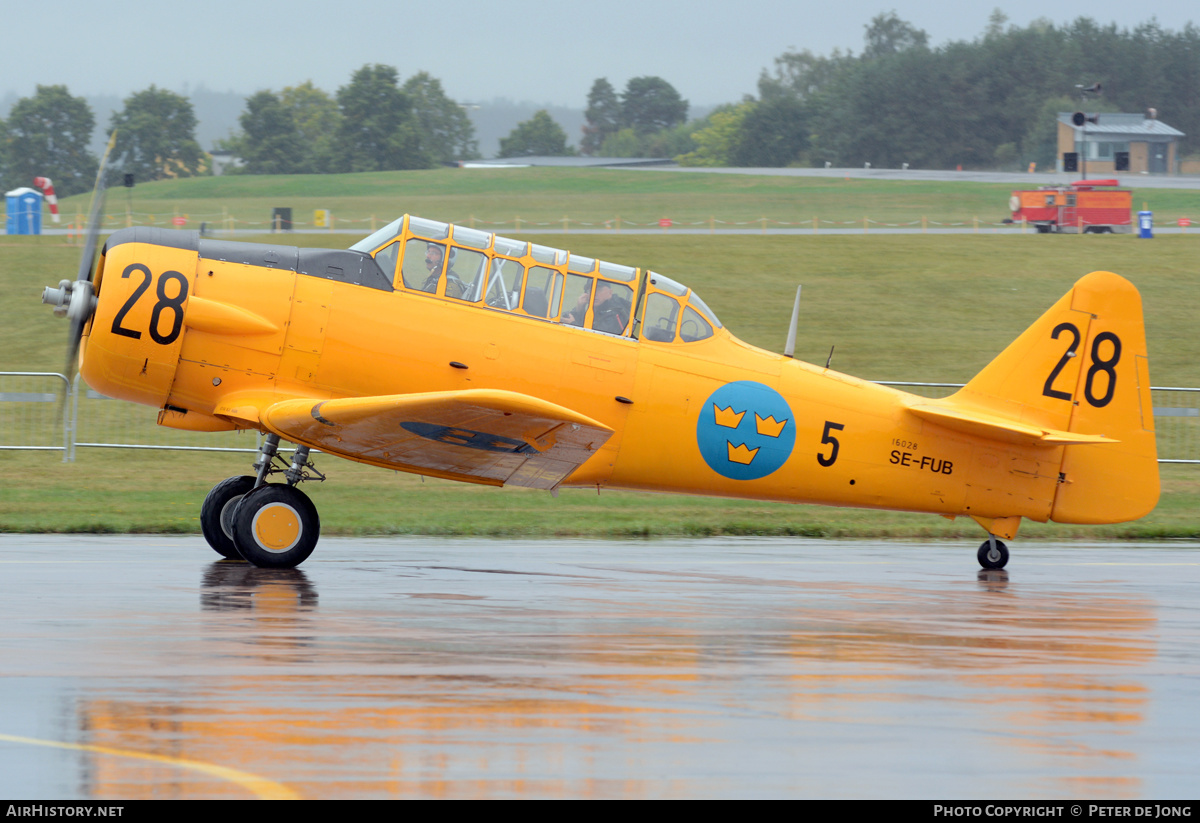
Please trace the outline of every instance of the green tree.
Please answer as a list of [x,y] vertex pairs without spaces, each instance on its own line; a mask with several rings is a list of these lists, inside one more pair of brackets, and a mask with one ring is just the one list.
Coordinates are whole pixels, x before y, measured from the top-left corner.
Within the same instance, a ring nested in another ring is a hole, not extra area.
[[711,167],[735,165],[733,159],[736,148],[741,139],[741,131],[744,122],[757,105],[754,101],[748,101],[735,106],[725,107],[710,114],[707,126],[695,132],[694,137],[697,147],[694,151],[681,155],[677,159],[680,164],[686,166],[706,166]]
[[1020,159],[1026,163],[1036,161],[1038,169],[1043,171],[1054,170],[1057,156],[1057,113],[1065,111],[1073,111],[1077,106],[1077,102],[1066,96],[1060,95],[1046,99],[1032,118],[1027,130],[1020,140]]
[[601,145],[599,149],[599,156],[608,157],[643,157],[642,141],[632,128],[624,128],[608,136]]
[[164,89],[152,87],[136,93],[124,100],[124,108],[112,116],[109,134],[116,130],[117,138],[110,161],[112,168],[110,182],[123,172],[135,174],[137,181],[151,181],[165,178],[194,176],[201,173],[205,165],[205,156],[195,138],[196,119],[189,99]]
[[672,128],[687,121],[688,102],[683,100],[673,86],[661,78],[652,76],[629,79],[621,101],[621,127],[632,128],[641,135]]
[[587,98],[587,108],[585,112],[586,123],[583,129],[583,137],[581,145],[581,152],[586,155],[595,155],[607,138],[619,132],[621,121],[621,105],[614,87],[603,77],[594,82]]
[[6,190],[12,187],[7,185],[8,179],[8,133],[7,126],[4,120],[0,118],[0,185]]
[[336,142],[332,170],[346,172],[425,168],[433,167],[433,159],[422,150],[420,129],[412,113],[411,101],[399,87],[397,70],[393,67],[376,64],[364,66],[353,74],[350,83],[338,89],[337,99],[342,115]]
[[248,174],[286,174],[312,171],[310,161],[310,147],[301,134],[292,109],[284,104],[277,95],[264,89],[246,100],[246,109],[238,119],[243,130],[235,148],[245,164],[242,171]]
[[645,134],[639,134],[632,128],[623,128],[607,137],[597,152],[599,156],[612,157],[669,158],[694,151],[698,147],[694,137],[695,133],[708,126],[710,122],[706,119],[680,124],[672,128]]
[[641,149],[638,156],[644,157],[665,158],[674,157],[680,154],[693,151],[697,145],[693,135],[707,124],[706,119],[677,124],[676,126],[646,135],[640,138]]
[[875,59],[915,48],[926,49],[928,42],[927,33],[900,19],[895,12],[877,14],[865,28],[865,45],[863,59]]
[[1076,84],[1103,83],[1104,98],[1087,102],[1086,109],[1134,112],[1157,107],[1160,119],[1186,133],[1179,150],[1186,154],[1200,139],[1200,29],[1189,24],[1180,32],[1166,31],[1153,21],[1128,30],[1082,18],[1061,27],[1040,19],[1023,28],[1009,25],[1003,14],[994,12],[977,40],[928,48],[928,35],[890,13],[877,16],[866,28],[864,57],[788,53],[777,58],[772,72],[763,71],[758,84],[761,102],[788,97],[801,105],[798,115],[809,136],[802,154],[812,161],[851,165],[894,166],[904,162],[925,168],[994,167],[997,162],[1024,167],[1031,160],[1043,165],[1054,161],[1054,112],[1080,108],[1078,95],[1066,105],[1052,100],[1071,94]]
[[957,165],[991,168],[997,144],[1012,141],[990,118],[995,108],[986,98],[979,70],[968,44],[952,44],[944,50],[909,49],[859,64],[820,99],[821,123],[815,130],[821,135],[822,148],[832,153],[838,164],[897,168],[906,163],[915,168],[953,168]]
[[426,72],[419,72],[408,79],[401,89],[410,99],[417,124],[419,128],[422,151],[438,164],[448,164],[458,160],[480,158],[474,128],[463,107],[445,95],[440,80],[432,77]]
[[759,102],[750,109],[741,122],[737,138],[730,155],[730,165],[741,167],[782,167],[796,162],[808,144],[808,131],[806,125],[806,117],[802,104],[786,97]]
[[997,38],[1003,36],[1005,30],[1005,26],[1009,21],[1009,17],[997,6],[990,14],[988,23],[985,29],[985,39]]
[[94,124],[94,115],[84,99],[72,97],[65,86],[39,86],[33,97],[20,99],[12,108],[7,121],[4,152],[7,180],[6,187],[31,186],[34,176],[46,176],[53,180],[57,195],[64,197],[90,190],[95,182],[98,160],[87,150]]
[[760,99],[766,100],[781,97],[790,97],[802,102],[811,98],[830,86],[854,59],[848,55],[844,55],[836,49],[830,57],[817,56],[807,50],[784,53],[775,59],[775,71],[773,75],[763,69],[758,82]]
[[279,95],[280,103],[291,112],[298,133],[304,145],[305,162],[301,171],[316,173],[329,171],[334,153],[333,148],[342,118],[336,101],[326,92],[317,88],[309,80],[296,86],[285,87]]
[[508,136],[500,140],[500,157],[545,156],[569,156],[575,154],[567,145],[567,137],[564,131],[551,117],[546,110],[538,110],[531,119],[518,124]]

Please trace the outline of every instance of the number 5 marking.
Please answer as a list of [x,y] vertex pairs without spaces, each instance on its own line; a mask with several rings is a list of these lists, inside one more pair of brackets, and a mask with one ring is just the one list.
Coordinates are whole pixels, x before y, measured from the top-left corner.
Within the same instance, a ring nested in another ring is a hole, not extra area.
[[836,462],[839,451],[839,440],[831,435],[831,431],[835,430],[839,431],[844,430],[844,425],[836,423],[830,421],[826,421],[821,441],[822,444],[831,444],[832,448],[828,457],[818,453],[817,458],[818,463],[824,467],[830,467]]

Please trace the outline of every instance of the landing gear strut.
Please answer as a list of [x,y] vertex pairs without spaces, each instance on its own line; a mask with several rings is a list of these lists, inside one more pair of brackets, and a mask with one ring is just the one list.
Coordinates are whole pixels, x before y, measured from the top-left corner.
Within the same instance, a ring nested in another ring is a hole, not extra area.
[[[274,568],[292,568],[303,562],[314,550],[319,537],[320,523],[316,509],[309,497],[296,487],[301,481],[325,478],[308,459],[308,446],[297,446],[289,465],[278,453],[279,436],[272,434],[265,436],[254,465],[255,476],[230,477],[215,486],[206,498],[201,511],[201,527],[207,541],[219,554],[232,559],[243,558],[255,566]],[[267,477],[273,473],[283,473],[287,484],[268,484]],[[277,461],[288,468],[275,465]]]
[[982,544],[977,553],[978,561],[983,569],[994,570],[1004,569],[1010,556],[1007,546],[993,535],[989,535],[989,539]]

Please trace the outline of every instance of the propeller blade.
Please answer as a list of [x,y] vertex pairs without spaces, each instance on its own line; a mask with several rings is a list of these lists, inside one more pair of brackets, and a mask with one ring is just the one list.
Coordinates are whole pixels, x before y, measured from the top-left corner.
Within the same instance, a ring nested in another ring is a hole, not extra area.
[[83,327],[84,323],[72,318],[70,321],[67,354],[63,374],[67,375],[71,379],[78,369],[77,360],[78,355],[81,345]]
[[[73,376],[77,368],[76,362],[84,327],[93,315],[97,301],[91,283],[86,281],[76,281],[72,283],[65,281],[62,287],[66,294],[66,306],[65,313],[69,321],[68,348],[64,374]],[[47,302],[44,294],[43,302]]]
[[79,267],[78,280],[92,281],[93,273],[93,259],[95,255],[100,227],[100,217],[103,207],[106,193],[105,172],[108,158],[115,144],[117,133],[114,129],[104,154],[100,160],[97,178],[90,207],[85,245]]
[[[99,165],[90,207],[85,244],[80,262],[77,279],[74,284],[60,284],[64,295],[59,301],[60,310],[64,310],[69,320],[68,344],[67,355],[63,373],[72,377],[78,369],[77,361],[84,327],[94,311],[95,301],[91,284],[94,271],[94,259],[97,248],[106,189],[105,175],[107,162],[115,144],[117,133],[114,129]],[[45,293],[42,302],[49,302]]]

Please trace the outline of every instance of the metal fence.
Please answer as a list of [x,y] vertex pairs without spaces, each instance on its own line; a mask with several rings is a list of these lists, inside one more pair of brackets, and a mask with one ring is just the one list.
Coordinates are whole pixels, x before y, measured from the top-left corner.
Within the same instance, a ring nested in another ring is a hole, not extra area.
[[72,411],[75,448],[89,448],[164,449],[208,451],[255,451],[258,447],[258,433],[254,431],[197,432],[174,429],[157,424],[158,410],[145,406],[116,400],[97,393],[76,377],[72,394]]
[[72,393],[71,383],[64,375],[56,373],[28,372],[0,372],[0,449],[13,450],[62,450],[64,462],[73,459],[71,428],[73,421],[59,401],[69,399]]
[[[208,433],[183,431],[157,425],[157,409],[113,400],[91,390],[77,376],[73,383],[59,373],[0,372],[0,450],[61,450],[64,462],[74,461],[76,448],[111,448],[254,452],[259,446],[258,433],[249,431]],[[1200,388],[1151,387],[1160,463],[1200,463]],[[878,381],[923,396],[934,398],[948,396],[963,384]]]
[[1152,387],[1152,400],[1154,412],[1157,444],[1160,463],[1200,463],[1200,388],[1172,387]]
[[157,409],[112,399],[93,391],[77,375],[73,383],[60,373],[0,372],[0,450],[60,450],[64,462],[73,462],[77,448],[109,448],[255,452],[258,447],[258,433],[241,431],[211,433],[184,431],[157,425]]

